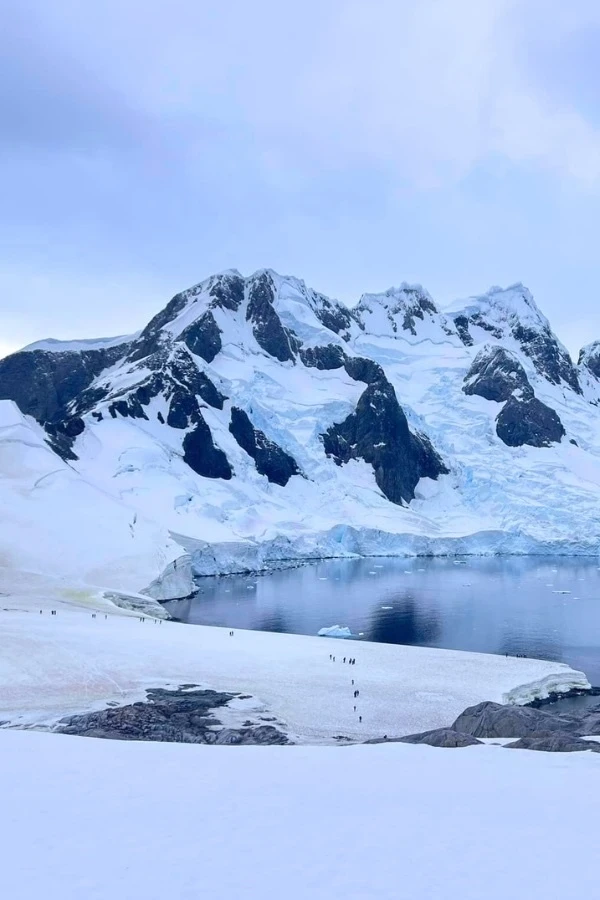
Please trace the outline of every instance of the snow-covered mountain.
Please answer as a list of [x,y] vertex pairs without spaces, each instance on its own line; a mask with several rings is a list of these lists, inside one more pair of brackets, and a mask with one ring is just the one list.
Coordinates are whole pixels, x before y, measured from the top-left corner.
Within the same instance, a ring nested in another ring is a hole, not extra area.
[[64,564],[98,583],[140,589],[187,549],[197,571],[210,572],[260,565],[267,559],[353,553],[476,552],[597,552],[600,531],[600,342],[585,347],[576,367],[525,287],[518,284],[440,309],[422,286],[403,284],[382,294],[365,294],[353,310],[308,288],[301,280],[262,269],[246,279],[232,269],[178,294],[137,335],[94,341],[41,341],[0,361],[1,545],[5,564],[57,570]]

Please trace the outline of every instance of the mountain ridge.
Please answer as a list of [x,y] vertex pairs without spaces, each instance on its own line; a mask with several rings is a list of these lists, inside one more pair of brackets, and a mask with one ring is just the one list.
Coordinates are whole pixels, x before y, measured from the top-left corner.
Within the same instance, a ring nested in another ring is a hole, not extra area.
[[[513,547],[597,548],[600,538],[600,368],[597,342],[583,349],[576,366],[526,288],[519,283],[441,308],[423,287],[405,282],[380,294],[364,294],[353,309],[327,297],[297,278],[262,269],[245,278],[235,269],[214,275],[175,295],[139,332],[123,337],[76,342],[38,341],[0,361],[0,403],[12,401],[52,449],[57,461],[75,471],[80,478],[154,524],[172,551],[175,532],[191,542],[279,541],[298,547],[320,545],[316,535],[327,534],[328,553],[352,531],[352,546],[375,545],[377,532],[386,551],[406,547],[406,535],[426,537],[430,546],[483,534],[504,535],[490,540],[490,552],[507,541]],[[22,514],[35,516],[33,503]]]

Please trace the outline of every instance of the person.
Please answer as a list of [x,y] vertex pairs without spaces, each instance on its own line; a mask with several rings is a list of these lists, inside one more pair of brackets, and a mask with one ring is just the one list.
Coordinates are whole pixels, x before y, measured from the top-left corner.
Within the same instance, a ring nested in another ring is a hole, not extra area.
[[354,685],[354,679],[352,679],[352,685]]
[[354,708],[354,712],[356,712],[356,705],[354,705],[353,710]]
[[362,717],[363,716],[359,715],[359,723],[362,723]]
[[343,658],[343,662],[345,665],[346,661],[346,657]]

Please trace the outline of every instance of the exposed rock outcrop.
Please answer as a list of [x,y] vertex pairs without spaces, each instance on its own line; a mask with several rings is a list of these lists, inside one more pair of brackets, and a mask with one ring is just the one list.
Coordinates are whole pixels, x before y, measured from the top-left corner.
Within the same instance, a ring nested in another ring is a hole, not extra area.
[[124,356],[129,345],[125,344],[112,347],[78,351],[46,350],[21,351],[0,360],[0,400],[9,399],[15,402],[23,414],[33,416],[40,424],[58,422],[66,413],[67,408],[92,382],[98,374]]
[[451,726],[453,730],[479,738],[525,738],[538,733],[563,732],[568,731],[573,734],[581,734],[579,717],[552,714],[541,709],[529,707],[506,705],[486,701],[466,709]]
[[585,751],[600,752],[600,744],[590,741],[581,740],[571,733],[563,731],[550,731],[544,733],[542,732],[527,736],[505,746],[509,749],[526,749],[547,752],[580,752]]
[[533,391],[524,368],[514,354],[502,347],[495,345],[485,345],[476,355],[464,380],[463,389],[464,393],[468,395],[476,394],[490,401],[503,402],[509,400],[517,390],[521,398],[526,399],[533,397]]
[[231,411],[231,421],[228,429],[239,445],[254,459],[257,471],[261,474],[266,476],[270,482],[285,486],[293,475],[299,474],[300,471],[295,460],[278,445],[274,442],[269,440],[262,431],[254,427],[246,412],[234,406]]
[[188,685],[177,691],[157,689],[147,691],[148,701],[110,708],[86,714],[67,717],[60,722],[56,729],[60,733],[100,738],[129,740],[211,744],[289,744],[287,736],[272,725],[258,725],[249,722],[242,728],[223,728],[214,714],[237,696],[208,690],[191,690]]
[[547,447],[556,442],[560,442],[566,432],[557,413],[539,400],[532,396],[522,400],[512,395],[496,418],[496,431],[501,440],[510,447],[518,447],[526,444],[535,447]]
[[208,310],[185,329],[181,334],[181,338],[192,352],[209,363],[213,361],[222,348],[221,331],[212,312]]
[[199,475],[210,478],[220,478],[226,480],[231,480],[233,474],[233,470],[224,451],[215,446],[210,429],[199,411],[193,413],[195,424],[193,430],[187,433],[183,440],[184,461]]
[[393,387],[384,377],[368,386],[359,399],[355,412],[349,415],[343,422],[333,425],[322,435],[325,451],[340,466],[352,459],[362,459],[372,465],[377,483],[384,495],[394,503],[408,502],[414,498],[414,490],[420,478],[425,477],[435,478],[448,471],[425,437],[411,434],[405,415],[398,402]]
[[282,362],[295,360],[295,351],[299,348],[293,338],[283,326],[273,306],[274,298],[274,291],[272,279],[267,272],[261,272],[250,281],[246,318],[252,325],[252,330],[257,343],[270,355]]
[[452,728],[442,728],[395,738],[388,738],[371,740],[364,743],[384,743],[397,742],[415,744],[423,744],[435,747],[448,748],[457,748],[476,745],[482,742],[468,734],[464,734],[457,731]]

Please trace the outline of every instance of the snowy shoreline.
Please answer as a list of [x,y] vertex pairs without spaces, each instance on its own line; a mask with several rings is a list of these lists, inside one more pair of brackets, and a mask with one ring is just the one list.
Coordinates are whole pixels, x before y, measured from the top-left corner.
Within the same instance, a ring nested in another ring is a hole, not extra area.
[[[226,628],[171,623],[119,609],[98,592],[83,593],[39,581],[3,597],[0,612],[0,718],[17,726],[50,726],[63,716],[143,699],[149,687],[174,687],[187,682],[218,691],[250,694],[256,707],[283,722],[291,739],[304,743],[332,743],[339,734],[355,742],[383,736],[408,734],[446,726],[469,706],[484,700],[521,704],[590,686],[584,674],[562,664],[525,658],[367,642],[354,643],[352,651],[358,662],[351,669],[341,661],[338,639],[236,630],[233,638]],[[352,678],[361,692],[358,702],[353,696]],[[335,664],[329,656],[338,654]]]

